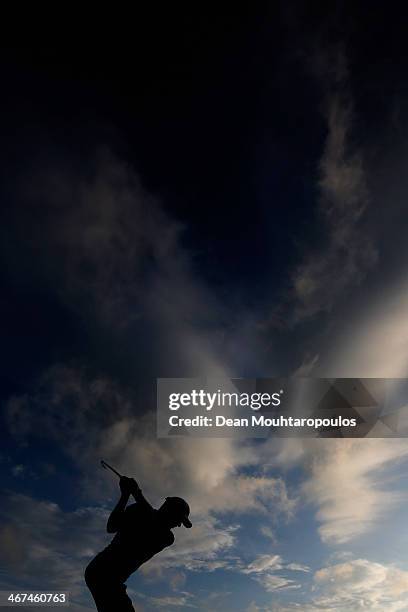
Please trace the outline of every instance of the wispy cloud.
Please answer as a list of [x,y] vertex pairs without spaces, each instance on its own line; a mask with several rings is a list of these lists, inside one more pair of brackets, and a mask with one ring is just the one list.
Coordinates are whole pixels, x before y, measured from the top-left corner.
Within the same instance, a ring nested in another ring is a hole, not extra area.
[[329,102],[328,123],[329,133],[325,152],[321,161],[319,186],[321,192],[320,211],[325,229],[322,242],[326,244],[310,254],[303,263],[298,266],[293,277],[294,294],[299,303],[296,315],[298,319],[314,315],[322,311],[331,311],[335,305],[353,285],[359,284],[368,269],[376,260],[376,251],[369,237],[360,230],[359,223],[367,204],[367,197],[361,156],[356,153],[348,157],[346,146],[351,123],[351,110],[344,106],[344,102],[336,96]]
[[315,572],[311,591],[303,596],[301,602],[282,603],[274,601],[267,607],[259,606],[254,602],[251,610],[258,611],[268,610],[276,612],[358,612],[363,609],[369,612],[406,612],[407,608],[406,597],[408,590],[408,572],[389,564],[382,564],[360,558],[324,567]]
[[282,569],[283,565],[281,564],[283,563],[282,558],[278,555],[260,555],[259,557],[248,565],[247,568],[243,569],[243,573],[251,574],[252,573],[262,573],[266,571],[277,570]]
[[389,515],[406,497],[400,492],[385,485],[384,481],[387,468],[395,467],[396,463],[408,458],[408,440],[399,440],[363,439],[361,440],[322,440],[313,445],[309,457],[311,473],[304,486],[304,490],[311,503],[317,507],[317,519],[320,524],[319,532],[323,541],[334,543],[345,543],[375,528],[380,520]]
[[323,154],[319,166],[318,188],[320,193],[318,212],[323,229],[316,248],[310,249],[303,262],[298,265],[293,275],[294,298],[297,302],[295,309],[295,321],[326,311],[331,311],[349,289],[359,283],[376,260],[377,255],[375,246],[367,231],[362,231],[361,227],[362,219],[368,205],[369,198],[364,169],[363,152],[352,144],[353,108],[352,97],[347,84],[346,62],[343,49],[339,49],[336,54],[339,59],[336,65],[340,67],[333,73],[330,69],[332,65],[327,61],[317,72],[318,78],[325,82],[326,94],[326,105],[325,117],[327,124],[327,136]]
[[405,465],[408,460],[408,440],[404,439],[377,438],[349,439],[294,439],[282,440],[279,444],[266,443],[262,452],[264,457],[268,456],[272,464],[278,468],[290,469],[296,466],[302,468],[304,476],[299,492],[316,510],[316,518],[319,525],[318,530],[322,541],[331,544],[342,544],[353,541],[358,537],[377,529],[379,522],[392,515],[406,500],[406,494],[397,480],[389,478],[396,468]]
[[317,589],[322,592],[316,599],[316,609],[321,609],[322,604],[329,610],[347,610],[351,612],[363,609],[379,612],[385,610],[392,612],[407,610],[406,597],[408,590],[408,571],[402,570],[394,566],[371,562],[364,559],[356,559],[356,560],[323,568],[316,572],[314,578]]
[[266,591],[271,592],[281,591],[285,590],[294,589],[300,589],[301,585],[290,579],[285,577],[272,574],[265,574],[257,577],[257,581],[261,584]]
[[301,588],[301,584],[291,578],[289,578],[282,573],[284,571],[297,572],[301,571],[306,573],[310,571],[307,566],[294,563],[285,563],[281,556],[276,554],[274,555],[263,554],[258,556],[255,560],[242,567],[242,573],[249,575],[262,585],[265,590],[270,592]]

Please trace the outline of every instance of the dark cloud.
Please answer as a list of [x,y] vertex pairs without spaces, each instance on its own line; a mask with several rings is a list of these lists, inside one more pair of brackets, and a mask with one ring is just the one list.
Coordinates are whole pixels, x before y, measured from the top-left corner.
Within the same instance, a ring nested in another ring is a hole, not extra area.
[[44,589],[64,590],[69,591],[74,603],[89,603],[89,597],[84,596],[83,570],[87,561],[107,540],[103,529],[107,516],[107,511],[97,507],[82,508],[70,513],[64,511],[55,503],[37,500],[21,494],[2,492],[2,501],[1,557],[3,567],[8,569],[7,574],[2,574],[2,589],[21,588],[22,583],[27,588],[39,590]]

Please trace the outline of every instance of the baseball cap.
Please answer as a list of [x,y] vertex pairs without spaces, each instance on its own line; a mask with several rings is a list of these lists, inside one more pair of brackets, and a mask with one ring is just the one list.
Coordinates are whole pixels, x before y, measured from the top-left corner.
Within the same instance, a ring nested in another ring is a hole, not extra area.
[[186,528],[191,528],[192,524],[188,517],[190,513],[190,508],[187,502],[183,499],[179,497],[167,497],[166,500],[171,506],[177,516],[179,516],[182,523]]

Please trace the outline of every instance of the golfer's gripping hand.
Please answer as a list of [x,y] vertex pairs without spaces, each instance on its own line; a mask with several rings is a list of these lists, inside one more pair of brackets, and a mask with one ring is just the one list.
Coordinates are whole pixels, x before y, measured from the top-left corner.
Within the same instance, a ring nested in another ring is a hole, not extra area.
[[121,493],[128,496],[136,494],[140,491],[140,489],[135,479],[122,476],[119,482]]

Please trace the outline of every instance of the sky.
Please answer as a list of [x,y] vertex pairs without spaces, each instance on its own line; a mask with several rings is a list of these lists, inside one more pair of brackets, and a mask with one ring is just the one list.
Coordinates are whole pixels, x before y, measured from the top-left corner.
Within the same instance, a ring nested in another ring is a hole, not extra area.
[[406,240],[407,142],[406,15],[385,3],[334,2],[330,6],[297,1],[235,6],[233,11],[171,9],[138,15],[133,41],[116,47],[111,41],[84,49],[73,44],[56,48],[3,48],[0,56],[1,104],[0,314],[1,318],[0,589],[69,590],[73,612],[94,610],[82,573],[90,559],[110,541],[105,522],[118,497],[117,481],[99,466],[101,457],[136,479],[155,508],[170,494],[185,497],[190,504],[193,530],[175,529],[176,542],[127,581],[136,611],[267,612],[408,611],[408,531],[406,527],[408,440],[401,438],[325,439],[156,438],[156,378],[165,377],[220,376],[243,377],[406,377],[408,358],[408,244]]

